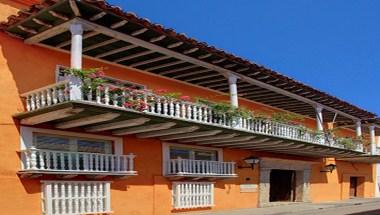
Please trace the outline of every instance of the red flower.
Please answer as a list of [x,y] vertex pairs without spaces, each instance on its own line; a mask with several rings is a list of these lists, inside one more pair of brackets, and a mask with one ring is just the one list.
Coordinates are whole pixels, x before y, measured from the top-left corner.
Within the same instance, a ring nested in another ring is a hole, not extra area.
[[124,107],[128,108],[132,108],[133,106],[133,104],[129,102],[125,102],[124,105]]
[[109,86],[109,91],[111,92],[115,92],[120,90],[120,88],[112,85]]
[[190,99],[190,96],[186,96],[185,95],[181,96],[178,98],[184,101],[190,101],[191,97]]

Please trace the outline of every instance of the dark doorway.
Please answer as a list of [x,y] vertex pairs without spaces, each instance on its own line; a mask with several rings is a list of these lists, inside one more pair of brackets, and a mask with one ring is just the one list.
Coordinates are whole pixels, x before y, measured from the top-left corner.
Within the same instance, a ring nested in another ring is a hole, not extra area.
[[354,198],[358,196],[358,177],[350,177],[350,191],[349,191],[350,193],[349,194],[351,198]]
[[295,199],[295,171],[289,170],[271,170],[270,177],[270,202],[281,201],[294,201]]

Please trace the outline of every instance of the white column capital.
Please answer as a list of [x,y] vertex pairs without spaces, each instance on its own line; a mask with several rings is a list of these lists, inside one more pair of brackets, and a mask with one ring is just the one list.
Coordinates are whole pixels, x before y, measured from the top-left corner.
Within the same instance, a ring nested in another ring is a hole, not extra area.
[[75,22],[77,23],[72,23],[70,26],[70,31],[72,35],[83,35],[83,25],[80,23]]
[[357,137],[361,137],[362,135],[362,124],[360,120],[356,120],[355,125],[356,123],[356,135]]
[[228,80],[229,84],[236,84],[238,79],[238,77],[232,74],[231,73],[228,77]]
[[230,74],[228,77],[229,86],[230,96],[230,101],[232,106],[237,107],[238,107],[238,98],[237,85],[237,81],[238,77],[234,75]]
[[318,113],[322,112],[324,108],[322,106],[318,105],[317,105],[313,107],[315,108],[315,109],[317,113]]
[[377,150],[375,149],[377,148],[375,140],[375,125],[370,125],[369,128],[370,137],[371,153],[373,155],[375,155]]

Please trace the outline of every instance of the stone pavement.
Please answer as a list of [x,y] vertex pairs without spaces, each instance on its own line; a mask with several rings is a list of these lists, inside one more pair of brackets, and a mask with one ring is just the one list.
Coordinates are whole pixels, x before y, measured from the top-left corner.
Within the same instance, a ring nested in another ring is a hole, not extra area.
[[352,199],[344,201],[335,202],[319,203],[293,203],[285,205],[281,205],[263,208],[249,209],[244,209],[224,211],[214,212],[195,212],[184,213],[184,215],[291,215],[356,215],[380,215],[380,198],[373,198],[369,199]]

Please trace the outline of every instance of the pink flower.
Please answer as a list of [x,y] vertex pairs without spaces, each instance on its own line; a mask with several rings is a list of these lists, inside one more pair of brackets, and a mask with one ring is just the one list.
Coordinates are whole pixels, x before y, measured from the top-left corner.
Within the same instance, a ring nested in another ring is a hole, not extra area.
[[124,107],[128,108],[132,108],[133,106],[133,104],[129,102],[125,102],[124,105]]
[[103,91],[104,90],[104,86],[103,85],[99,85],[98,88],[98,90]]
[[181,96],[178,98],[184,101],[190,101],[191,97],[190,99],[190,96],[186,96],[185,95]]
[[105,76],[105,74],[102,70],[98,70],[95,74],[96,74],[96,76],[100,78]]
[[118,91],[121,89],[118,87],[110,85],[109,87],[109,91],[112,92]]

